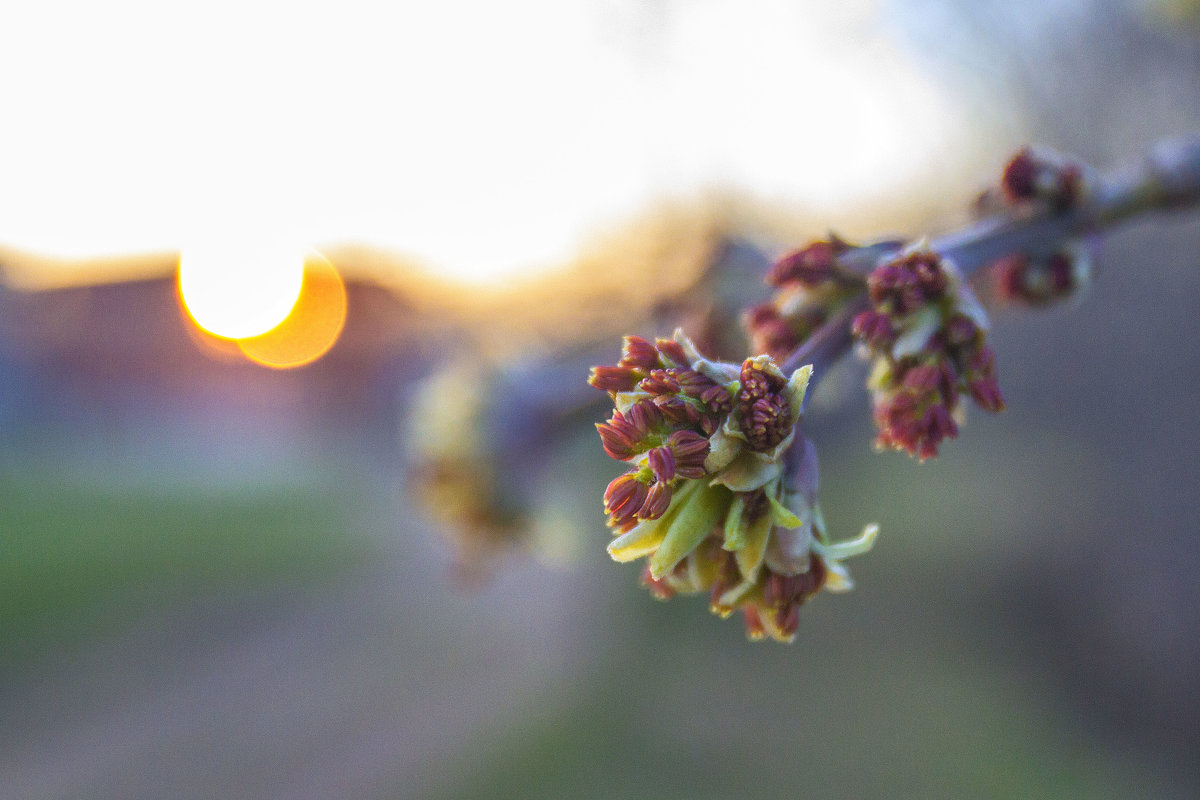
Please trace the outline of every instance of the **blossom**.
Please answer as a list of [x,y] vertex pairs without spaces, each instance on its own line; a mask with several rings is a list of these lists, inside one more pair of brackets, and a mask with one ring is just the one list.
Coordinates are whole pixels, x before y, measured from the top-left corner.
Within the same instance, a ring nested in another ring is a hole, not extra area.
[[1077,206],[1085,199],[1092,181],[1082,165],[1048,148],[1027,146],[1018,152],[1004,168],[1000,186],[1004,201],[1011,206],[1016,207],[1035,202],[1045,203],[1055,210],[1063,210]]
[[1024,253],[1015,253],[999,260],[990,267],[988,273],[992,280],[994,293],[998,299],[1009,303],[1031,306],[1042,306],[1075,296],[1091,282],[1091,260],[1085,247],[1077,242],[1071,242],[1046,257],[1036,258]]
[[752,307],[743,315],[743,322],[749,334],[753,350],[768,354],[777,361],[782,361],[861,289],[861,280],[838,267],[838,258],[855,247],[832,235],[828,240],[816,240],[779,258],[767,271],[766,282],[776,290],[769,301]]
[[750,637],[789,641],[795,636],[799,606],[822,588],[847,589],[851,584],[840,559],[869,549],[875,534],[872,528],[851,543],[829,544],[816,498],[816,449],[796,433],[812,368],[805,366],[786,376],[767,354],[745,359],[741,365],[705,359],[679,330],[673,339],[652,343],[639,337],[627,337],[617,365],[593,368],[590,383],[609,392],[615,407],[610,419],[596,426],[607,455],[630,465],[628,470],[610,482],[603,497],[607,520],[614,533],[607,552],[619,563],[647,558],[642,580],[656,597],[666,598],[678,593],[708,593],[713,611],[725,617],[737,609],[743,613]]
[[1004,409],[1004,402],[997,382],[994,353],[986,342],[987,316],[951,262],[920,243],[878,266],[867,279],[871,308],[858,314],[851,331],[875,360],[868,384],[873,396],[873,414],[878,432],[875,442],[878,447],[903,450],[923,460],[937,455],[941,441],[958,436],[961,393],[969,394],[983,409],[996,412]]

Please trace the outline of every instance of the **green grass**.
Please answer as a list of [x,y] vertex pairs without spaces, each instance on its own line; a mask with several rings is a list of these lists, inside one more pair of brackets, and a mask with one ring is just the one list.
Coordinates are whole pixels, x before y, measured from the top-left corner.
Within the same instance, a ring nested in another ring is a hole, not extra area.
[[0,643],[0,669],[21,668],[52,651],[95,636],[118,632],[147,615],[205,596],[246,594],[276,587],[311,585],[332,579],[363,557],[365,546],[346,529],[346,498],[294,490],[175,494],[107,491],[73,485],[54,476],[20,477],[0,476]]

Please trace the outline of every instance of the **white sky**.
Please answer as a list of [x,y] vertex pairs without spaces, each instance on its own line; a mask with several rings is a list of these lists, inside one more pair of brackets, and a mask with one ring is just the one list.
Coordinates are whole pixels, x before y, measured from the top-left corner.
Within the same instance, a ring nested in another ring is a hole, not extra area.
[[634,215],[657,199],[721,186],[781,201],[842,204],[883,192],[927,168],[926,162],[963,135],[964,120],[872,22],[871,2],[737,2],[733,0],[537,0],[412,2],[219,0],[188,4],[142,1],[16,0],[0,13],[0,243],[59,257],[180,249],[187,241],[228,240],[240,231],[316,245],[358,241],[414,256],[448,275],[485,277],[565,260],[590,230]]

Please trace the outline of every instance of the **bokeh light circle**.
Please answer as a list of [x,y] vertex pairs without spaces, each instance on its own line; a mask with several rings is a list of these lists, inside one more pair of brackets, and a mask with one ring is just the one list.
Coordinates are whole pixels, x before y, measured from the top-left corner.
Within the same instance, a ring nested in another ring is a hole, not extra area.
[[181,253],[178,271],[179,292],[186,310],[198,326],[218,337],[236,339],[260,335],[282,322],[295,305],[300,294],[304,271],[305,252],[300,248],[273,246],[257,242],[221,242],[188,247]]

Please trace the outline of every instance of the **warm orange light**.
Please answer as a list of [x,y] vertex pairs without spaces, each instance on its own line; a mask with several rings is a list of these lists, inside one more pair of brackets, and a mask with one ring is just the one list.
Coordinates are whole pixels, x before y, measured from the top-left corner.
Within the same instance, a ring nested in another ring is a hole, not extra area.
[[248,358],[264,366],[277,369],[294,368],[313,362],[329,350],[338,339],[346,319],[347,299],[345,286],[333,263],[316,252],[310,252],[304,263],[303,277],[298,297],[291,311],[280,324],[263,334],[237,340],[237,345]]

